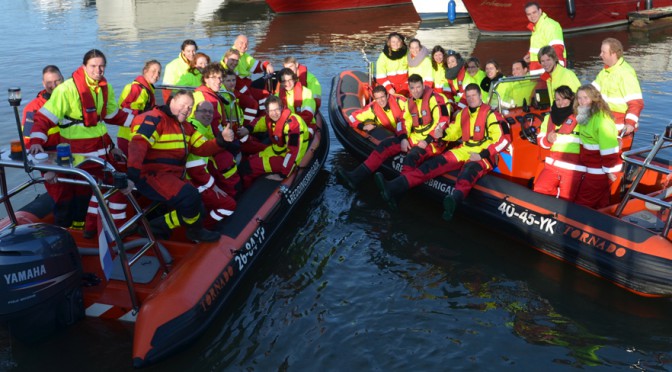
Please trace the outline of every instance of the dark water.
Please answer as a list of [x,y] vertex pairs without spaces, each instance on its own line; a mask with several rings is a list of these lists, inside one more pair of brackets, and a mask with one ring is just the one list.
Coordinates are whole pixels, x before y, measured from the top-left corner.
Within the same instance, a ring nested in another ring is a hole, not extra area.
[[[263,259],[232,297],[229,305],[204,336],[183,352],[147,370],[244,370],[248,371],[369,370],[615,370],[672,370],[672,303],[639,298],[541,254],[460,216],[449,224],[440,220],[440,208],[415,192],[403,198],[399,211],[388,211],[370,180],[355,194],[338,185],[332,172],[335,167],[354,167],[353,160],[334,137],[326,167],[286,227],[286,232],[265,252]],[[193,38],[213,59],[219,59],[238,33],[249,34],[253,53],[278,65],[284,56],[293,55],[308,66],[322,82],[325,102],[334,76],[343,69],[364,69],[362,50],[374,61],[386,34],[395,31],[418,36],[430,49],[435,43],[486,60],[494,57],[505,67],[525,53],[526,39],[501,40],[481,38],[473,25],[421,24],[411,7],[306,15],[274,16],[263,2],[175,0],[15,0],[4,2],[0,18],[4,53],[0,53],[0,98],[8,86],[22,86],[26,103],[40,88],[40,69],[46,64],[58,64],[67,75],[80,64],[82,55],[93,47],[103,50],[109,59],[106,74],[117,93],[139,73],[145,60],[155,58],[166,63],[177,56],[182,39]],[[600,68],[599,49],[601,39],[614,35],[626,45],[626,57],[639,73],[646,104],[637,141],[643,143],[667,124],[672,92],[672,29],[663,20],[643,31],[620,29],[567,37],[566,41],[580,81],[590,82]],[[38,345],[23,345],[0,332],[0,369],[15,371],[62,370],[96,370],[115,371],[131,369],[132,325],[88,319]],[[7,104],[0,103],[0,143],[5,144],[15,137],[13,116]]]

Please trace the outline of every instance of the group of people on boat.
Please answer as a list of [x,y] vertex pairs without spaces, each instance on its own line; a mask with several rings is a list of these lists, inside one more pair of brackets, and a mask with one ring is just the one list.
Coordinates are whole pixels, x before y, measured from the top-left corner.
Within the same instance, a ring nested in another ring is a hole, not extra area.
[[[547,90],[551,109],[534,135],[539,146],[551,150],[542,170],[536,178],[533,186],[535,191],[594,208],[602,208],[609,204],[611,186],[622,177],[621,153],[630,149],[644,103],[638,79],[634,70],[623,58],[623,45],[616,38],[606,38],[601,45],[600,54],[604,67],[590,84],[582,84],[572,70],[566,67],[566,50],[561,26],[547,15],[535,1],[524,5],[531,33],[529,52],[512,64],[512,77],[536,76],[540,79],[505,79],[493,89],[503,75],[497,61],[489,60],[481,72],[479,58],[471,57],[464,61],[460,54],[437,45],[430,52],[416,39],[411,39],[407,47],[404,37],[396,32],[390,33],[376,64],[375,85],[371,92],[373,101],[348,117],[351,127],[367,132],[381,126],[395,135],[381,141],[364,162],[350,172],[339,168],[336,173],[346,186],[354,189],[365,178],[376,171],[386,158],[405,152],[401,175],[388,182],[379,171],[374,176],[383,198],[394,207],[398,197],[407,190],[446,172],[459,169],[455,188],[444,200],[444,218],[450,221],[457,206],[466,198],[474,184],[497,165],[499,153],[507,149],[512,140],[509,124],[499,111],[531,104],[542,86]],[[494,95],[493,104],[487,104],[489,95]]]
[[[270,61],[258,61],[247,53],[248,37],[240,34],[218,63],[212,62],[207,54],[199,52],[195,40],[184,40],[178,57],[165,66],[164,77],[163,106],[155,96],[155,85],[161,76],[162,64],[156,60],[147,60],[140,75],[124,87],[118,99],[104,75],[107,64],[105,55],[95,48],[85,53],[81,66],[66,81],[57,66],[50,65],[43,69],[43,91],[24,108],[23,129],[32,155],[55,150],[66,143],[75,159],[99,158],[127,175],[127,186],[112,194],[106,204],[118,228],[126,221],[127,195],[135,188],[144,198],[167,205],[167,213],[150,221],[153,233],[160,238],[168,238],[175,227],[184,226],[187,239],[194,241],[217,241],[221,235],[212,228],[235,211],[237,198],[260,176],[280,181],[290,175],[302,160],[317,129],[315,115],[320,104],[321,86],[313,74],[293,57],[284,58],[282,70],[276,73]],[[56,225],[84,230],[84,237],[93,238],[98,230],[98,201],[89,187],[60,181],[68,176],[47,171],[44,175],[46,190],[55,202],[54,215]],[[84,161],[77,165],[102,182],[113,185],[112,175],[97,163]],[[108,132],[108,124],[119,127],[116,144]],[[256,83],[250,78],[257,73],[265,73]]]

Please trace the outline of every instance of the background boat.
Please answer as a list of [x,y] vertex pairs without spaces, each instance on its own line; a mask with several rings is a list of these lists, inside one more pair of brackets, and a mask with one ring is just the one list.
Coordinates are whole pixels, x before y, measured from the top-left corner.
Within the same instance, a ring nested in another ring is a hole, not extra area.
[[[448,6],[449,0],[413,0],[413,4],[417,13],[422,20],[430,20],[447,19],[448,15]],[[468,12],[462,0],[455,0],[456,8],[456,19],[461,19],[465,20],[469,18]]]
[[[646,9],[645,2],[637,0],[626,0],[616,1],[608,0],[580,1],[540,0],[538,2],[542,10],[552,18],[560,23],[565,33],[605,27],[609,27],[628,23],[628,13]],[[466,1],[465,5],[473,21],[482,33],[486,34],[513,35],[526,35],[530,32],[526,27],[528,23],[524,11],[527,0],[488,0],[486,1]],[[672,5],[672,0],[662,0],[654,2],[656,8]],[[570,14],[568,3],[574,4],[574,16]]]
[[287,0],[265,0],[274,12],[279,13],[309,12],[322,11],[327,11],[352,9],[391,6],[405,4],[409,4],[411,0],[309,0],[305,1]]

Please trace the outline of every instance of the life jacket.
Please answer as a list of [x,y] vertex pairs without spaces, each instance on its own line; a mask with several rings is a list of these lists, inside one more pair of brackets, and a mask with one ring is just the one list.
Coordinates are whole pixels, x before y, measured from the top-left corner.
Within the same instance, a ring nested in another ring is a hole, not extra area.
[[[391,123],[384,109],[378,104],[374,102],[372,105],[372,109],[376,117],[380,122],[383,127],[395,133],[397,132],[396,127],[396,123]],[[403,113],[396,99],[393,95],[389,95],[388,101],[388,105],[390,109],[395,120],[402,120]]]
[[[296,82],[293,89],[293,95],[294,99],[293,106],[295,110],[302,107],[303,99],[303,86],[300,82]],[[285,104],[286,107],[289,106],[287,102],[287,94],[285,89],[279,89],[279,96]]]
[[297,68],[297,73],[299,81],[303,86],[307,86],[307,75],[308,71],[306,66],[302,65],[299,64]]
[[143,88],[146,92],[149,98],[141,112],[145,112],[150,110],[156,106],[155,97],[153,87],[153,85],[147,82],[143,75],[139,75],[141,76],[136,77],[135,82]]
[[106,116],[106,112],[108,99],[108,87],[106,79],[102,78],[98,82],[98,87],[102,90],[103,98],[102,108],[100,116],[98,115],[95,101],[92,94],[89,86],[86,80],[86,74],[82,65],[72,75],[73,80],[77,88],[80,98],[82,109],[82,121],[85,126],[95,126],[100,120]]
[[432,88],[426,87],[423,92],[421,107],[419,112],[415,100],[411,99],[409,105],[409,109],[413,117],[413,125],[415,128],[414,132],[423,132],[434,124],[430,103],[431,97],[434,96],[436,100],[437,107],[441,112],[441,116],[448,116],[448,112],[446,106],[446,102],[441,94],[435,94],[435,92]]
[[[450,86],[454,90],[453,95],[457,95],[464,92],[463,82],[466,74],[466,68],[464,67],[460,69],[456,78],[448,81]],[[458,84],[455,87],[454,83]]]
[[270,117],[266,114],[266,122],[268,133],[272,133],[271,140],[273,144],[279,147],[285,147],[284,127],[284,123],[288,122],[289,118],[292,113],[289,109],[285,108],[282,112],[280,117],[275,124],[275,127],[273,127],[273,122]]
[[472,146],[478,146],[490,138],[487,131],[487,118],[490,113],[490,106],[486,104],[483,104],[479,107],[477,116],[474,125],[474,132],[473,136],[470,136],[471,132],[470,112],[468,107],[462,110],[461,118],[462,138],[463,145]]

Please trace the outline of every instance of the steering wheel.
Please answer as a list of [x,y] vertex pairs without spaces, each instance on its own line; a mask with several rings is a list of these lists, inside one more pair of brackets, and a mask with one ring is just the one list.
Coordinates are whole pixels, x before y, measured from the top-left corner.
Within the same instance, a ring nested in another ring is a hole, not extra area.
[[534,125],[535,118],[542,122],[543,122],[543,118],[539,115],[535,113],[528,113],[523,117],[517,117],[517,118],[521,125],[521,129],[520,133],[521,137],[527,140],[531,143],[537,145],[537,139],[536,135],[537,133],[537,129]]

